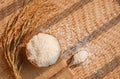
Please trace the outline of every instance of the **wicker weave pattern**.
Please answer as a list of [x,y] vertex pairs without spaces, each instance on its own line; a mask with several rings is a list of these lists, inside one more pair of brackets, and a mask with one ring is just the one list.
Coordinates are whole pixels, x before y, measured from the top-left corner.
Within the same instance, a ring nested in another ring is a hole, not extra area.
[[[106,32],[101,31],[100,34],[90,41],[84,45],[83,49],[87,50],[91,53],[88,59],[84,64],[77,66],[71,67],[72,70],[75,74],[75,78],[78,79],[99,79],[103,78],[108,79],[120,79],[119,73],[120,71],[119,65],[120,61],[119,60],[120,56],[119,52],[120,48],[120,11],[119,0],[86,0],[86,4],[84,0],[64,0],[48,0],[47,2],[44,0],[42,1],[44,2],[36,3],[37,0],[36,0],[29,4],[22,10],[20,15],[24,16],[23,17],[19,19],[16,26],[19,26],[23,21],[21,20],[25,20],[29,18],[29,15],[33,14],[35,15],[30,25],[31,29],[38,27],[37,30],[38,28],[37,32],[36,30],[32,33],[38,33],[40,28],[42,28],[45,30],[42,32],[48,33],[53,35],[58,38],[62,49],[63,54],[65,52],[64,51],[69,49],[72,46],[79,41],[80,41],[86,37],[84,36],[88,36],[90,35],[95,31],[107,25],[109,29],[103,30]],[[23,65],[22,74],[24,73],[23,77],[26,79],[28,78],[29,79],[34,77],[37,76],[36,74],[40,73],[45,70],[39,70],[35,68],[25,61],[25,64]],[[13,15],[14,11],[10,12],[12,13],[8,13],[6,19],[5,17],[3,21],[0,21],[0,23],[4,22],[3,26],[4,24],[5,26],[7,22],[10,17],[8,15]],[[28,70],[30,70],[26,68],[30,68],[31,73],[37,73],[31,77],[25,77],[25,75],[30,75],[25,72]],[[80,4],[83,6],[78,5],[82,2],[84,5]],[[40,7],[43,6],[44,4],[44,7]],[[31,32],[30,30],[28,33]]]
[[[120,15],[120,10],[119,5],[115,4],[117,3],[113,1],[104,0],[100,1],[101,0],[95,0],[90,3],[84,6],[83,8],[78,10],[63,20],[52,27],[46,32],[56,36],[59,40],[62,47],[63,51],[67,49],[72,46],[72,45],[86,36],[90,34],[94,31],[103,26],[103,24],[109,23],[108,24],[109,27],[111,25],[110,22],[110,20],[116,18],[120,18],[119,13]],[[76,74],[76,78],[83,79],[85,78],[90,79],[94,79],[98,78],[98,79],[102,78],[108,74],[111,70],[109,67],[105,67],[109,70],[102,70],[102,66],[104,68],[106,64],[113,60],[118,56],[119,56],[119,50],[118,52],[120,46],[119,42],[120,36],[120,30],[119,32],[120,26],[119,28],[120,24],[118,19],[117,25],[113,25],[108,31],[102,34],[97,38],[96,38],[84,47],[86,49],[90,51],[91,55],[88,61],[87,60],[85,65],[73,68],[72,68],[73,70]],[[109,66],[113,66],[113,71],[116,66],[110,64]],[[100,71],[99,73],[99,69],[101,69]],[[114,20],[113,23],[115,22]]]

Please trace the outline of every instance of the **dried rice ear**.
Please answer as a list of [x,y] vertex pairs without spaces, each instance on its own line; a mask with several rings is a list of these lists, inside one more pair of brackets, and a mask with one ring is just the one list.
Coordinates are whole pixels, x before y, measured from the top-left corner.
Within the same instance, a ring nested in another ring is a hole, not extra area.
[[54,36],[47,34],[39,33],[38,35],[32,36],[34,37],[30,39],[26,46],[26,54],[28,59],[34,66],[41,67],[47,67],[56,63],[59,58],[61,49],[60,48],[59,42],[58,41]]

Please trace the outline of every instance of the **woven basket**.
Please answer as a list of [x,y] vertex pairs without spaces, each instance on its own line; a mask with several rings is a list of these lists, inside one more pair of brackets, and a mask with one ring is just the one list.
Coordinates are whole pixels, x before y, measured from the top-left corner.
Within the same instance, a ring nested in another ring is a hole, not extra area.
[[[120,9],[119,0],[38,0],[31,1],[25,0],[18,0],[18,2],[13,1],[11,0],[7,0],[14,3],[11,3],[11,4],[4,1],[2,2],[1,0],[0,4],[5,5],[1,8],[0,9],[0,23],[1,25],[0,30],[0,34],[1,36],[3,32],[5,27],[1,27],[7,25],[7,23],[10,23],[10,19],[12,19],[17,15],[21,17],[17,20],[16,26],[20,26],[21,23],[26,20],[30,20],[29,23],[29,28],[30,28],[26,34],[26,38],[25,36],[21,43],[21,44],[25,43],[34,35],[40,32],[47,33],[53,35],[59,40],[61,48],[63,53],[67,52],[70,50],[73,52],[77,51],[70,48],[76,48],[76,44],[80,44],[82,41],[82,47],[80,48],[87,50],[90,54],[90,55],[87,60],[83,64],[76,66],[74,66],[70,67],[70,68],[74,74],[74,78],[77,79],[103,79],[101,78],[108,79],[120,79],[120,52],[119,54],[120,46]],[[36,78],[39,74],[47,70],[48,69],[39,69],[33,66],[26,60],[24,60],[21,72],[23,79],[32,79]],[[9,79],[13,79],[13,76],[6,69],[8,68],[6,63],[3,64],[1,60],[0,62],[0,73],[4,71],[5,70],[7,74],[8,75],[4,75],[0,74],[1,79],[2,78]],[[0,59],[4,61],[5,61],[3,57],[1,56],[0,55]],[[2,66],[6,66],[3,69]]]

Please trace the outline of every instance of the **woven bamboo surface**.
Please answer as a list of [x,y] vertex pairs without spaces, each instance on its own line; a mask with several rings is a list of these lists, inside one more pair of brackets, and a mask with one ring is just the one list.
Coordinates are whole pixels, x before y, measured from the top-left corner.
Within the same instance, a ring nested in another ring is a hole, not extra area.
[[[74,66],[70,67],[74,74],[75,79],[120,79],[120,26],[120,1],[118,0],[35,0],[31,1],[19,0],[17,2],[13,0],[1,0],[0,3],[0,36],[1,36],[4,30],[7,23],[11,23],[15,16],[19,16],[16,26],[20,26],[24,21],[24,20],[28,20],[31,16],[33,16],[31,20],[29,28],[31,28],[30,30],[23,41],[24,42],[25,42],[30,39],[33,34],[37,34],[39,32],[49,33],[49,34],[53,35],[59,40],[61,48],[63,53],[69,51],[70,46],[71,47],[75,47],[75,45],[82,41],[83,45],[82,49],[89,51],[90,55],[88,59],[82,64],[78,66]],[[21,73],[24,79],[33,79],[46,70],[47,69],[40,69],[36,68],[29,63],[26,59],[25,56],[23,60],[24,60],[23,65],[21,69]],[[14,77],[11,73],[10,69],[7,65],[3,56],[2,50],[1,49],[0,56],[0,77],[3,79],[13,79]],[[71,51],[74,52],[75,50]]]

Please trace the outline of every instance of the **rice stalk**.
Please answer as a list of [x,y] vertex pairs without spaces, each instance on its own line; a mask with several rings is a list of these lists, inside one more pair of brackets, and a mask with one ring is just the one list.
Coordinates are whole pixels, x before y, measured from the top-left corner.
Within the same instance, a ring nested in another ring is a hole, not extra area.
[[16,64],[20,61],[17,59],[17,53],[19,53],[20,48],[19,44],[20,46],[21,41],[26,35],[27,31],[30,29],[29,26],[31,19],[30,19],[32,16],[27,19],[26,19],[22,22],[20,26],[17,25],[18,18],[20,17],[20,14],[17,14],[17,16],[14,16],[13,20],[9,21],[10,23],[7,24],[6,29],[3,34],[2,39],[2,45],[5,58],[8,64],[12,70],[14,74],[15,78],[16,79],[22,79],[22,77],[19,71],[18,64]]

